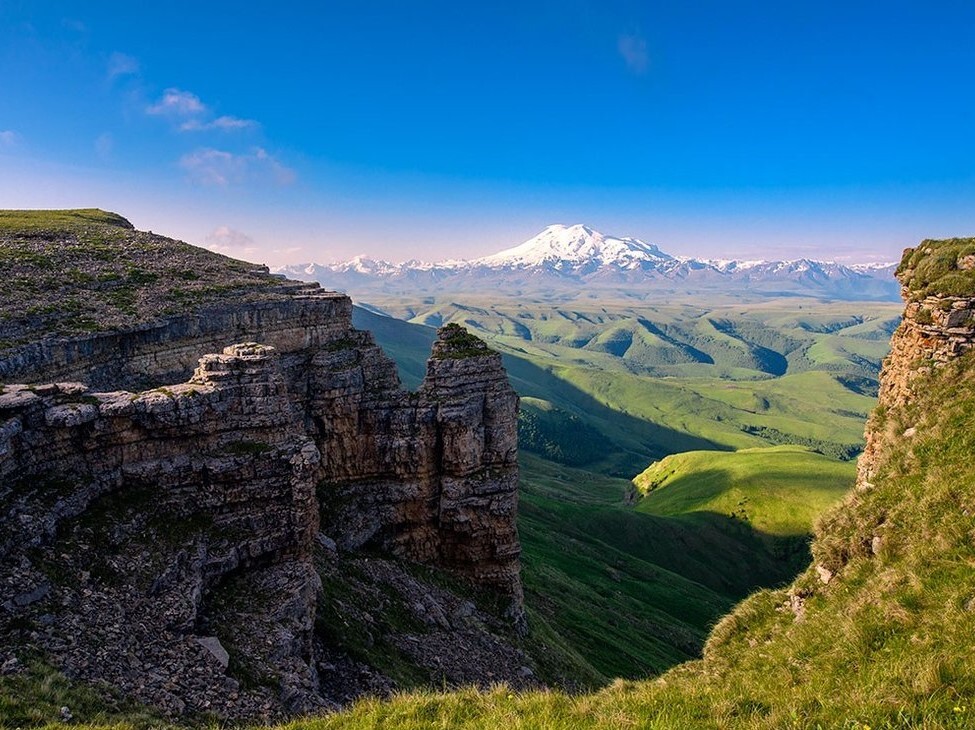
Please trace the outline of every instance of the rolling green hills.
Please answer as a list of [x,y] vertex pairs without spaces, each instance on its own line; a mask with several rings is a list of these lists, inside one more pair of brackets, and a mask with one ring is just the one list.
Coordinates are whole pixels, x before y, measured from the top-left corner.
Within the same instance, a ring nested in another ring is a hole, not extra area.
[[[900,314],[895,304],[830,302],[799,298],[776,300],[702,302],[691,296],[664,304],[610,298],[593,300],[580,291],[576,298],[538,296],[515,299],[469,295],[462,300],[430,297],[416,303],[387,296],[375,302],[381,309],[416,324],[460,323],[504,354],[506,367],[518,393],[558,408],[566,421],[577,417],[612,444],[598,459],[573,464],[604,473],[630,477],[667,454],[693,450],[734,450],[782,444],[802,445],[838,459],[853,459],[861,446],[863,423],[874,402],[877,372]],[[559,445],[542,445],[537,453],[557,454]],[[392,350],[398,346],[395,339],[380,341]]]
[[660,376],[763,377],[820,368],[837,353],[849,355],[831,363],[835,369],[875,377],[891,333],[899,318],[899,305],[885,302],[829,302],[809,298],[765,299],[754,302],[717,297],[704,303],[698,297],[672,297],[666,305],[655,301],[642,302],[608,294],[593,301],[581,290],[576,298],[533,296],[507,299],[498,295],[469,294],[462,299],[429,297],[420,302],[378,294],[369,301],[396,318],[435,327],[450,322],[460,323],[499,347],[534,358],[554,357],[570,362]]
[[[790,302],[726,305],[702,319],[702,310],[687,304],[641,309],[638,317],[630,304],[616,311],[610,301],[598,313],[564,309],[544,302],[432,307],[436,315],[414,314],[412,325],[357,309],[357,322],[374,330],[380,343],[398,361],[404,383],[413,387],[422,377],[426,347],[433,329],[416,323],[425,320],[462,322],[503,353],[511,382],[524,398],[534,421],[541,418],[539,408],[567,422],[577,418],[595,440],[610,443],[585,462],[576,457],[572,464],[607,474],[630,477],[665,455],[692,450],[734,450],[782,444],[803,445],[835,458],[851,459],[861,447],[863,424],[874,402],[877,371],[897,316],[891,305],[810,302]],[[633,359],[612,354],[613,342],[647,343],[658,336],[650,331],[700,333],[671,346],[685,353],[709,350],[714,354],[677,364],[636,366]],[[554,459],[566,447],[543,437],[536,445],[526,440],[522,446]],[[512,334],[511,320],[529,329],[532,339]],[[783,361],[788,368],[778,376],[758,368],[780,370]],[[416,311],[416,307],[399,308],[404,317]],[[718,347],[719,340],[738,344]]]

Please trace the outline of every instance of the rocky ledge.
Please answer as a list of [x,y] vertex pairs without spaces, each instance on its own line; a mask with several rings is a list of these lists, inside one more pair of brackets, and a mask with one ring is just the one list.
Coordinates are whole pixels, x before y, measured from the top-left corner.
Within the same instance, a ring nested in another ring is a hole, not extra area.
[[226,718],[265,718],[327,709],[365,692],[389,692],[399,683],[386,658],[410,665],[414,681],[535,684],[533,665],[513,644],[524,623],[516,525],[518,476],[516,426],[518,402],[497,355],[459,327],[441,329],[423,384],[414,394],[401,389],[394,365],[365,333],[351,327],[351,302],[344,296],[277,280],[272,295],[210,303],[146,322],[82,334],[54,331],[0,353],[0,483],[0,662],[29,653],[41,656],[72,677],[107,685],[173,715],[211,713]]

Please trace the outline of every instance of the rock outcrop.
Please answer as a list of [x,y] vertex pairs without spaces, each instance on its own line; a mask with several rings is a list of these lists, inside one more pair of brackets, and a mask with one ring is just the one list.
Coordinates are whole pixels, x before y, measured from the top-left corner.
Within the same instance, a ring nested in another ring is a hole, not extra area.
[[906,303],[902,321],[891,340],[891,350],[884,362],[881,374],[878,407],[867,427],[865,449],[858,462],[858,487],[868,486],[876,469],[879,446],[882,440],[881,423],[893,422],[887,416],[901,410],[915,398],[917,385],[934,368],[942,367],[975,347],[975,297],[961,295],[975,288],[968,280],[975,272],[975,239],[952,239],[944,241],[925,240],[918,247],[905,250],[897,275],[902,284],[902,296]]
[[[329,593],[355,570],[362,595],[393,593],[438,637],[433,645],[398,635],[402,651],[443,681],[531,683],[527,658],[497,637],[524,627],[517,532],[517,400],[497,355],[456,325],[441,329],[423,384],[415,394],[401,389],[394,365],[366,333],[352,329],[349,298],[280,280],[259,300],[220,304],[117,330],[25,343],[0,354],[1,379],[0,401],[0,651],[37,650],[70,676],[107,683],[170,714],[213,712],[228,718],[266,717],[328,708],[362,691],[388,691],[394,684],[331,647],[329,617],[367,614]],[[504,619],[404,573],[408,563],[429,565],[503,601]],[[479,676],[467,662],[444,662],[451,653],[475,657],[487,669]]]
[[[357,549],[372,544],[417,561],[436,563],[510,595],[512,616],[520,616],[521,590],[518,576],[520,547],[514,525],[517,507],[517,398],[507,381],[499,356],[458,326],[441,328],[425,378],[418,392],[391,404],[390,395],[399,384],[394,371],[375,347],[358,346],[326,350],[316,355],[311,413],[329,414],[328,418],[314,418],[317,441],[323,445],[321,500],[329,506],[324,529],[344,549]],[[363,376],[370,385],[364,389],[359,381]]]

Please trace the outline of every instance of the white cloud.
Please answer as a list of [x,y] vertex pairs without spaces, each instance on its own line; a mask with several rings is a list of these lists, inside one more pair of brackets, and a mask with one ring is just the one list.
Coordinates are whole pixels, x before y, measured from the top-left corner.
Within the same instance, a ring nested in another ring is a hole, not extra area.
[[206,131],[210,130],[231,131],[253,128],[259,126],[255,120],[246,119],[225,115],[217,118],[211,121],[202,121],[198,119],[191,119],[184,122],[179,127],[180,131]]
[[195,94],[175,88],[171,88],[166,90],[158,102],[146,108],[146,114],[168,117],[180,132],[211,131],[229,132],[255,128],[260,126],[257,121],[228,115],[224,115],[211,119],[211,112],[208,106]]
[[296,178],[295,172],[281,163],[262,148],[257,147],[245,154],[238,154],[212,148],[201,148],[185,155],[180,159],[179,164],[189,175],[191,180],[200,184],[224,187],[234,184],[256,181],[270,180],[280,185],[292,184]]
[[152,115],[188,117],[207,113],[207,108],[195,94],[174,88],[168,88],[158,102],[146,108],[146,113]]
[[646,42],[639,34],[624,34],[619,37],[617,45],[617,49],[629,69],[636,74],[642,75],[648,70],[650,61]]
[[20,134],[12,130],[2,130],[0,133],[0,148],[5,147],[11,147],[17,144],[21,138]]
[[182,168],[188,172],[191,178],[196,182],[206,185],[226,186],[232,182],[238,182],[242,180],[246,172],[246,163],[243,157],[224,151],[208,148],[203,148],[182,156],[179,163]]
[[241,257],[252,256],[260,251],[252,237],[242,232],[226,226],[219,226],[206,236],[205,242],[210,250],[227,255]]
[[107,71],[109,80],[122,76],[139,74],[140,69],[140,65],[137,59],[129,55],[119,52],[114,52],[109,56]]

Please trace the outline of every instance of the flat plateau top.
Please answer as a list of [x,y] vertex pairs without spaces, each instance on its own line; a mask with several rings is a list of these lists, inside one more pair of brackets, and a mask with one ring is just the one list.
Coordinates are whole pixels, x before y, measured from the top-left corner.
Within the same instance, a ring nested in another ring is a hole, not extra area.
[[970,298],[975,296],[975,238],[953,238],[940,240],[924,240],[917,247],[906,249],[896,274],[907,292],[909,298],[916,301],[929,296],[941,296]]
[[74,210],[0,210],[0,352],[47,337],[67,337],[128,328],[170,316],[188,313],[223,303],[240,303],[281,299],[302,294],[327,294],[313,291],[315,286],[291,281],[270,274],[265,266],[237,260],[167,237],[137,230],[119,214],[93,209]]

